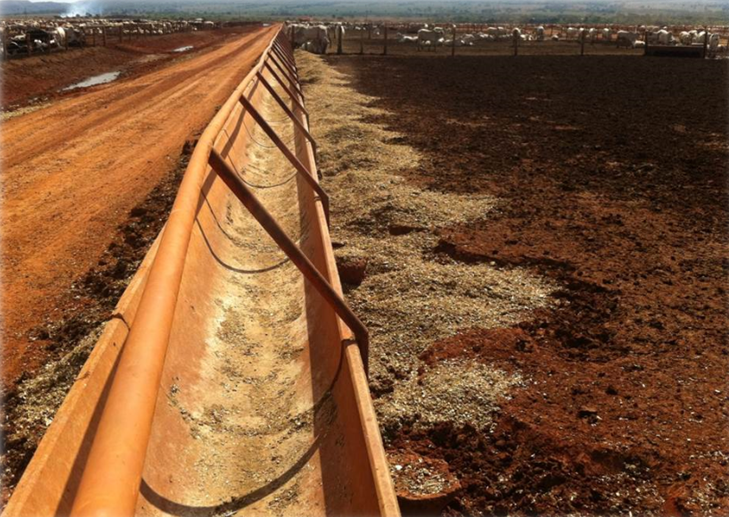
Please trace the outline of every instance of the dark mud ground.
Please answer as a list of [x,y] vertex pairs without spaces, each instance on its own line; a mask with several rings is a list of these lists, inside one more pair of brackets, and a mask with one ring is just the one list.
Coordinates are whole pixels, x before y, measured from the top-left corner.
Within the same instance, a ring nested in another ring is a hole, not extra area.
[[[46,342],[47,365],[46,372],[25,372],[4,395],[2,403],[2,497],[0,507],[4,506],[31,459],[52,418],[92,350],[96,335],[110,318],[117,303],[167,219],[188,161],[196,142],[194,136],[185,143],[176,168],[154,188],[143,202],[131,210],[127,221],[118,227],[113,240],[95,267],[74,282],[69,291],[63,314],[32,332],[34,339]],[[81,344],[85,338],[93,338],[87,347]]]
[[728,78],[727,61],[605,56],[573,57],[331,57],[328,62],[351,74],[358,90],[380,98],[375,104],[392,112],[379,121],[407,135],[403,142],[425,153],[430,165],[410,172],[412,180],[440,191],[495,194],[504,201],[495,217],[442,231],[432,259],[444,254],[464,262],[486,261],[500,267],[527,267],[559,283],[552,309],[539,311],[517,328],[471,329],[431,346],[421,357],[423,370],[446,358],[467,357],[518,372],[532,381],[503,406],[494,429],[456,428],[447,421],[421,433],[407,429],[384,437],[389,451],[408,451],[445,461],[464,487],[443,515],[601,514],[729,515],[727,419],[727,276],[729,265],[727,238]]

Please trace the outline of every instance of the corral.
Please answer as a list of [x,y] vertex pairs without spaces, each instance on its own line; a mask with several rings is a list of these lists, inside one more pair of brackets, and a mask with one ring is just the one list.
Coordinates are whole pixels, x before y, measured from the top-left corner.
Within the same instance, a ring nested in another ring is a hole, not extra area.
[[[620,57],[355,57],[308,58],[304,70],[314,132],[320,141],[324,183],[335,197],[349,200],[334,206],[332,234],[340,261],[367,263],[365,280],[349,286],[348,296],[373,333],[371,384],[399,497],[410,509],[435,493],[435,505],[448,503],[443,515],[564,514],[724,514],[728,509],[726,413],[727,239],[727,62]],[[480,386],[467,372],[473,369],[490,382],[474,393],[459,382]],[[470,412],[468,399],[477,400],[485,419],[456,417]],[[433,412],[426,399],[447,399],[452,406]],[[437,381],[455,364],[461,372],[443,385]],[[459,479],[460,492],[444,482]]]

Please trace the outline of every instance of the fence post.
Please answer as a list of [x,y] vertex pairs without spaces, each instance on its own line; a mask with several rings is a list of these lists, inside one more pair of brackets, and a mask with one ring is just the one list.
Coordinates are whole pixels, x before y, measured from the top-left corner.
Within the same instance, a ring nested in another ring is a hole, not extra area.
[[705,27],[704,30],[705,34],[704,38],[703,47],[702,58],[706,58],[707,57],[708,39],[709,36],[708,27]]
[[102,29],[103,42],[103,46],[106,47],[107,45],[107,37],[106,26],[103,26]]
[[384,40],[383,55],[387,56],[388,50],[388,27],[386,23],[384,26]]
[[361,28],[360,33],[360,55],[363,55],[364,53],[364,28]]
[[343,41],[342,43],[343,35],[343,31],[344,33],[343,27],[339,26],[338,28],[337,26],[337,54],[340,55],[342,54],[342,49]]
[[517,56],[518,54],[518,49],[519,33],[517,29],[514,29],[512,33],[513,35],[513,40],[514,54],[512,55]]
[[582,30],[580,34],[580,55],[584,57],[584,52],[585,42],[587,31],[583,30]]
[[456,40],[456,34],[457,30],[456,28],[456,24],[453,24],[452,31],[452,46],[451,53],[453,58],[455,56]]

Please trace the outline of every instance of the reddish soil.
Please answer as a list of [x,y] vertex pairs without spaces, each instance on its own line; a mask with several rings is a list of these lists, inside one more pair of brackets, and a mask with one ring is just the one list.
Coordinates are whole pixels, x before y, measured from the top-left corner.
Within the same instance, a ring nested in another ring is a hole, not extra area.
[[729,511],[727,343],[727,274],[729,270],[727,226],[729,76],[726,61],[601,56],[577,57],[330,58],[353,75],[358,89],[380,98],[375,104],[391,111],[382,121],[406,135],[404,142],[427,154],[429,166],[412,171],[412,180],[442,191],[491,193],[504,200],[496,215],[474,223],[440,230],[440,244],[431,252],[434,261],[445,255],[464,261],[485,261],[502,268],[523,267],[550,278],[557,286],[552,306],[515,328],[472,329],[433,345],[421,356],[423,371],[444,358],[467,357],[519,373],[530,381],[504,404],[493,429],[457,428],[447,422],[421,433],[406,428],[384,438],[392,453],[407,451],[445,461],[464,487],[445,515],[564,514],[569,513],[604,514],[726,515]]
[[[129,210],[139,205],[176,166],[186,138],[202,129],[247,73],[268,42],[273,29],[254,28],[200,53],[136,77],[124,79],[61,99],[44,108],[6,121],[2,131],[4,207],[2,215],[3,240],[2,259],[3,296],[3,386],[8,396],[21,375],[29,377],[55,354],[59,336],[47,329],[64,329],[94,301],[79,295],[77,282],[87,282],[86,273],[106,260],[104,253],[119,234],[114,230],[136,220]],[[134,266],[125,263],[124,270]],[[125,241],[132,238],[121,234]]]
[[[76,95],[80,92],[60,92],[61,89],[90,77],[107,72],[121,70],[124,76],[140,75],[170,62],[222,44],[229,40],[251,32],[253,25],[215,30],[173,34],[135,39],[121,43],[115,38],[107,38],[107,47],[101,46],[101,36],[98,41],[99,45],[54,52],[47,55],[17,58],[2,63],[3,83],[1,105],[3,109],[12,109],[31,103],[43,102],[49,99],[65,95]],[[194,46],[190,51],[179,53],[172,51],[187,46]]]

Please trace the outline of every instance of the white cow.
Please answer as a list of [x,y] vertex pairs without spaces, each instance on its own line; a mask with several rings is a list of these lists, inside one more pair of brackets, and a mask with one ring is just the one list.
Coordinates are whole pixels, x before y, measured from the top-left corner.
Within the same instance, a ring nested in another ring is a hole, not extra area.
[[536,41],[543,41],[545,36],[545,30],[543,26],[537,26],[535,30],[535,37]]
[[673,34],[664,28],[648,36],[652,36],[652,38],[648,38],[653,42],[656,42],[661,45],[668,45],[672,43],[673,39]]
[[566,39],[579,39],[577,38],[581,36],[581,29],[570,27],[568,27],[566,31]]
[[603,28],[602,33],[602,40],[605,42],[610,42],[612,34],[612,32],[610,28]]
[[418,41],[418,36],[414,36],[406,35],[401,33],[397,33],[396,38],[396,40],[400,43],[413,43]]
[[634,32],[631,32],[623,30],[619,30],[617,33],[617,47],[634,47],[636,42],[638,39],[638,34]]
[[444,44],[444,29],[437,27],[432,30],[428,29],[420,29],[418,32],[418,50],[431,48],[435,50],[437,46]]
[[720,35],[717,33],[712,33],[711,35],[710,33],[708,45],[709,47],[712,51],[716,51],[718,49],[720,42]]
[[325,54],[330,41],[327,34],[327,29],[324,25],[310,26],[298,24],[294,24],[294,46],[299,47],[310,52],[317,54]]
[[456,42],[461,46],[473,46],[476,39],[476,37],[472,34],[466,34],[459,40]]

